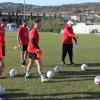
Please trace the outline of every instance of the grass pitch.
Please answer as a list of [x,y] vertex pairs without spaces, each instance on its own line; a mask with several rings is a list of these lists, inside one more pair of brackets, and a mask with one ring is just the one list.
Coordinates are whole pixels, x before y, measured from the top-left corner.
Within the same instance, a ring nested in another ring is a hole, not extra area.
[[[41,83],[40,78],[37,73],[36,65],[34,65],[31,71],[32,73],[32,78],[30,79],[25,79],[24,77],[25,73],[25,69],[21,67],[20,56],[20,49],[13,49],[13,47],[18,45],[17,44],[16,37],[17,33],[7,33],[6,38],[6,44],[8,51],[5,58],[6,69],[5,67],[6,78],[4,79],[0,79],[0,84],[5,86],[6,90],[6,93],[0,97],[5,97],[9,100],[49,100],[47,99],[56,100],[100,100],[100,86],[95,84],[94,81],[94,77],[98,75],[100,75],[100,55],[99,57],[100,49],[99,43],[100,41],[100,36],[94,35],[79,35],[79,40],[80,48],[75,48],[74,51],[74,62],[78,64],[75,66],[65,65],[67,66],[62,67],[62,71],[59,73],[55,75],[55,77],[48,82],[46,83]],[[44,69],[44,72],[47,72],[49,70],[54,70],[55,66],[60,64],[61,62],[61,34],[55,35],[57,34],[49,33],[41,33],[40,38],[40,46],[43,51],[44,55],[42,61]],[[18,74],[17,76],[13,78],[9,76],[9,72],[12,68],[16,68]],[[89,68],[89,70],[85,72],[81,71],[81,64],[85,64],[83,63],[88,64]],[[70,64],[69,63],[69,60],[67,55],[66,59],[66,63]]]

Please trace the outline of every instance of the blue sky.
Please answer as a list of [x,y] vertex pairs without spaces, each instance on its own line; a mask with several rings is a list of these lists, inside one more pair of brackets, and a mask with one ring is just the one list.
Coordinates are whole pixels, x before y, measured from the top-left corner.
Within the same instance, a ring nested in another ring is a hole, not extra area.
[[[69,4],[79,3],[90,2],[100,2],[100,0],[26,0],[27,5],[28,4],[39,5],[56,5]],[[25,1],[23,0],[0,0],[0,3],[5,2],[12,2],[23,3]]]

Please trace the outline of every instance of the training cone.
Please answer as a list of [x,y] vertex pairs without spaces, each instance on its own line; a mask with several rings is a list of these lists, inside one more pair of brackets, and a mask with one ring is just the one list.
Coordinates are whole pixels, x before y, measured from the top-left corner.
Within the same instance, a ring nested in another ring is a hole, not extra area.
[[17,46],[14,46],[13,49],[17,49]]

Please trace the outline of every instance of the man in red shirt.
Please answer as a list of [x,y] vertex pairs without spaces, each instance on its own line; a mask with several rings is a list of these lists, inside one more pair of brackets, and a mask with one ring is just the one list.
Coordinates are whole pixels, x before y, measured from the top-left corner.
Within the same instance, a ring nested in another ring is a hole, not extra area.
[[27,23],[26,25],[25,21],[23,21],[22,24],[18,30],[18,39],[19,45],[21,49],[21,57],[22,67],[24,67],[25,69],[26,65],[27,51],[27,48],[29,40],[29,35],[27,27]]
[[4,62],[5,50],[5,29],[4,29],[6,25],[6,21],[7,22],[5,19],[1,18],[0,19],[0,77],[4,77],[4,70],[5,66]]
[[68,21],[66,25],[64,27],[64,31],[62,41],[62,65],[65,65],[65,58],[67,53],[68,53],[71,66],[73,63],[74,65],[73,58],[73,45],[72,38],[75,42],[76,44],[77,42],[77,35],[75,35],[72,28],[73,24],[73,22],[72,21]]
[[29,35],[29,41],[27,50],[29,55],[29,64],[28,64],[26,73],[25,78],[29,78],[30,76],[30,71],[34,62],[36,63],[39,75],[40,75],[41,79],[42,82],[47,81],[49,80],[44,76],[41,62],[40,58],[38,58],[37,53],[39,53],[41,51],[39,47],[39,35],[38,30],[41,26],[41,20],[35,20],[34,25],[34,26],[30,32]]

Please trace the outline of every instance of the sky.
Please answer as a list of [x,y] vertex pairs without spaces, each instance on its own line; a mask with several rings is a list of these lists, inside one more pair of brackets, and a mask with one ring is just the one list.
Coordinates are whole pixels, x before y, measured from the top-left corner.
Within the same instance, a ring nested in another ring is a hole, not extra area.
[[[92,2],[100,2],[100,0],[25,0],[26,4],[38,5],[42,6],[51,5],[56,5],[69,4],[79,3]],[[22,3],[25,1],[23,0],[0,0],[0,3],[5,2],[11,2],[18,3]]]

